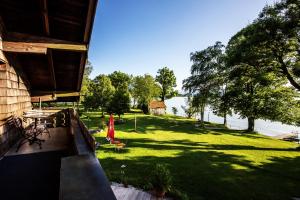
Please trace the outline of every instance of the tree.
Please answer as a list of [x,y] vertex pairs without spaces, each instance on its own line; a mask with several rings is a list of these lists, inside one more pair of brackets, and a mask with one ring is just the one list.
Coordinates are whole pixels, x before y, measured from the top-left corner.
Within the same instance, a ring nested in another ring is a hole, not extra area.
[[119,87],[124,87],[127,91],[128,89],[128,87],[131,81],[131,76],[127,74],[120,71],[114,71],[114,72],[108,75],[108,76],[110,79],[112,84],[115,88],[116,89],[121,88]]
[[230,83],[228,79],[225,79],[225,84],[218,89],[220,90],[214,90],[216,91],[212,94],[212,98],[210,100],[210,107],[215,115],[223,117],[223,123],[226,128],[227,124],[227,115],[231,115],[232,113],[232,109],[231,111],[232,106],[230,90]]
[[87,96],[87,98],[83,103],[84,107],[86,108],[101,109],[103,116],[105,110],[108,106],[114,94],[115,90],[111,83],[111,82],[108,76],[104,75],[99,75],[90,83],[89,87],[89,91],[91,91],[91,94]]
[[183,81],[183,89],[188,92],[193,94],[193,98],[192,105],[197,108],[200,112],[200,120],[203,126],[204,118],[204,112],[205,106],[209,103],[209,99],[212,98],[216,91],[219,91],[220,86],[223,84],[220,80],[220,71],[222,71],[224,67],[222,64],[223,60],[223,50],[224,46],[220,42],[216,42],[214,46],[210,46],[202,51],[196,51],[195,53],[191,53],[191,60],[193,64],[191,68],[191,76]]
[[179,110],[175,107],[172,107],[172,111],[174,115],[177,115],[178,111]]
[[176,78],[174,74],[173,70],[171,70],[167,67],[162,67],[164,68],[159,69],[157,73],[158,73],[155,80],[161,85],[161,91],[160,98],[161,96],[161,101],[163,101],[168,98],[171,98],[177,94],[177,90],[176,92],[174,89],[176,86]]
[[190,94],[188,94],[186,102],[186,106],[181,106],[182,110],[183,109],[185,113],[188,118],[192,118],[193,116],[197,111],[197,108],[196,110],[194,106],[193,108],[192,101],[193,103],[192,95]]
[[226,52],[228,56],[228,65],[230,68],[230,73],[229,78],[232,82],[230,94],[234,110],[239,113],[241,117],[248,119],[248,131],[253,131],[255,119],[267,119],[275,121],[287,121],[289,113],[294,106],[295,108],[295,99],[296,95],[294,91],[287,86],[287,80],[281,76],[277,76],[277,71],[274,71],[271,66],[272,58],[261,56],[267,50],[261,46],[246,44],[245,39],[249,29],[252,30],[256,26],[255,24],[247,27],[232,37],[228,44]]
[[108,109],[108,112],[117,114],[120,121],[120,116],[124,114],[124,113],[129,111],[130,109],[130,95],[128,91],[121,87],[122,88],[117,89],[114,94],[110,103],[110,105]]
[[91,81],[89,77],[93,69],[93,67],[90,61],[87,60],[85,67],[84,72],[82,83],[81,90],[80,92],[81,96],[80,101],[83,102],[85,97],[89,95],[89,85]]
[[300,90],[300,28],[299,24],[300,18],[300,4],[299,0],[283,0],[276,3],[272,6],[266,6],[255,21],[234,36],[240,39],[236,48],[237,52],[233,55],[237,58],[243,55],[245,50],[248,48],[255,48],[259,50],[259,54],[255,53],[260,60],[265,62],[265,66],[261,66],[273,71],[280,77],[285,77],[294,88]]
[[143,75],[145,76],[137,76],[133,78],[132,87],[132,96],[137,99],[138,104],[140,108],[143,108],[144,113],[147,113],[148,111],[148,105],[152,99],[157,98],[159,95],[161,90],[159,86],[155,81],[155,80],[151,75],[147,74]]

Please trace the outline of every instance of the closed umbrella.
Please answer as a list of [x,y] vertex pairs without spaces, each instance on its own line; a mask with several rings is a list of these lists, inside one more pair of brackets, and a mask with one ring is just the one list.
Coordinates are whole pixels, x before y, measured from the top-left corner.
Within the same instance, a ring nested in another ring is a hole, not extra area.
[[109,120],[108,130],[107,135],[107,139],[108,139],[113,142],[114,140],[114,119],[112,114],[111,113]]

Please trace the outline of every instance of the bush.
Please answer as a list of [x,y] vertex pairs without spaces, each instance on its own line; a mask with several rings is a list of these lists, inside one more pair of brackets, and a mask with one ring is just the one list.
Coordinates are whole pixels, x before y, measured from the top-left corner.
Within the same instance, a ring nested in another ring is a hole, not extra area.
[[175,107],[172,107],[172,111],[174,115],[177,115],[178,111],[179,110]]
[[171,190],[172,178],[170,174],[170,172],[165,165],[161,164],[156,164],[151,174],[150,182],[152,186],[152,188],[156,190],[156,191],[167,192]]

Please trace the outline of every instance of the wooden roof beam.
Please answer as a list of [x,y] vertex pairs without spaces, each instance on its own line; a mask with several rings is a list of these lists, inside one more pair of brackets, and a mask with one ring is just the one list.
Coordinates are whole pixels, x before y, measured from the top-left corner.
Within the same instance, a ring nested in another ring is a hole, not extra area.
[[84,72],[86,62],[87,56],[87,54],[86,53],[82,53],[80,61],[79,71],[78,76],[77,87],[77,91],[80,91],[81,90],[81,86]]
[[37,46],[31,43],[12,42],[3,41],[2,42],[2,49],[0,49],[4,52],[8,52],[25,53],[33,53],[42,54],[46,54],[47,50],[47,47],[39,46]]
[[2,41],[2,50],[5,52],[25,53],[33,53],[46,54],[48,49],[64,50],[71,51],[83,51],[83,52],[87,51],[87,49],[86,45],[76,44],[72,44],[64,43],[66,44],[58,43],[43,43],[23,42],[18,42]]
[[88,0],[89,4],[88,5],[88,9],[86,21],[85,25],[86,23],[84,34],[84,43],[89,43],[90,36],[91,36],[93,20],[94,20],[96,7],[97,3],[97,0]]
[[16,32],[8,32],[7,34],[6,41],[17,42],[21,42],[38,43],[61,43],[68,44],[81,45],[82,43],[68,41],[64,40],[56,39],[49,37],[38,36],[29,34],[22,33]]
[[[48,13],[47,0],[41,0],[42,15],[44,27],[44,31],[47,36],[50,36],[49,22]],[[53,86],[54,91],[56,91],[56,81],[54,67],[53,63],[53,59],[52,50],[50,49],[48,49],[47,54],[49,70],[50,76],[52,80]]]
[[49,94],[54,95],[58,97],[67,96],[80,96],[80,93],[79,92],[69,91],[54,91],[38,90],[33,90],[32,89],[31,94],[32,97],[36,96],[51,95]]
[[47,0],[41,0],[41,6],[42,14],[44,29],[46,35],[48,36],[50,35],[49,22],[48,13]]
[[54,91],[56,90],[56,81],[54,68],[53,61],[52,50],[50,49],[49,48],[47,53],[48,59],[48,63],[50,74],[51,79],[52,79]]

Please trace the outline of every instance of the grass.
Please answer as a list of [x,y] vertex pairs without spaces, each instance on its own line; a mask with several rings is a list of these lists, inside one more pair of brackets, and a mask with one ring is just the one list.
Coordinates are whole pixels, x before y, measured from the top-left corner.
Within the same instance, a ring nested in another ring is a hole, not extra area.
[[[295,196],[300,197],[300,151],[295,149],[298,145],[293,143],[281,141],[257,134],[225,129],[203,129],[195,127],[195,121],[175,116],[152,116],[137,114],[137,132],[134,132],[134,114],[127,114],[123,117],[127,123],[115,126],[115,137],[127,143],[127,147],[119,152],[115,151],[114,146],[105,141],[106,132],[95,134],[96,140],[102,145],[97,149],[96,154],[107,175],[111,181],[120,181],[120,166],[125,163],[129,184],[142,188],[147,187],[149,173],[156,163],[165,163],[170,170],[173,177],[173,185],[179,190],[188,194],[191,199],[264,199],[290,199]],[[86,117],[82,118],[90,129],[96,129],[100,122],[100,113],[94,112],[84,114],[89,117],[89,124]],[[223,127],[211,123],[209,127]]]

